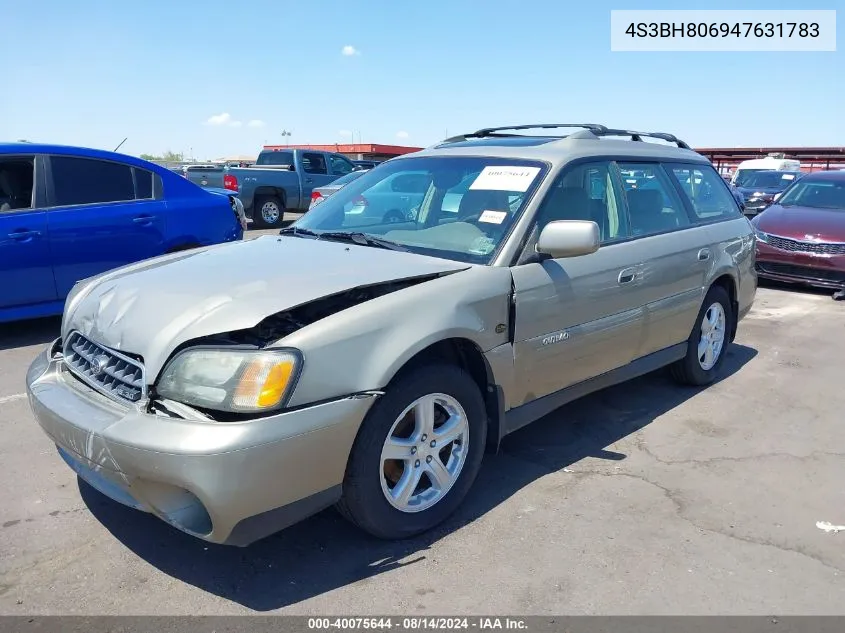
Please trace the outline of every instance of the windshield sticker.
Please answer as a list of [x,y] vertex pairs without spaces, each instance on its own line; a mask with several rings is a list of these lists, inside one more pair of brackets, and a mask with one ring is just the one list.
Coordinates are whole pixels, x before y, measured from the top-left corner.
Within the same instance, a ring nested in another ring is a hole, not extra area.
[[489,166],[484,168],[469,188],[471,190],[488,190],[522,192],[526,192],[540,171],[539,167]]
[[796,177],[792,174],[784,174],[782,177],[783,179],[790,180],[794,179]]
[[489,237],[485,236],[474,239],[469,249],[469,254],[482,255],[487,255],[494,251],[496,246],[495,240]]
[[507,212],[503,211],[485,210],[479,217],[479,222],[482,222],[496,224],[500,224],[504,221],[507,216]]

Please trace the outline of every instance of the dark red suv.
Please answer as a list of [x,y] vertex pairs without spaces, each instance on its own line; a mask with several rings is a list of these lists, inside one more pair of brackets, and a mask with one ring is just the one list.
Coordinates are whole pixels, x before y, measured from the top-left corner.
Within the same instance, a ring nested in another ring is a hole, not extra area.
[[752,220],[757,239],[757,273],[761,277],[821,287],[842,289],[845,285],[845,171],[826,171],[806,175],[785,190],[776,202]]

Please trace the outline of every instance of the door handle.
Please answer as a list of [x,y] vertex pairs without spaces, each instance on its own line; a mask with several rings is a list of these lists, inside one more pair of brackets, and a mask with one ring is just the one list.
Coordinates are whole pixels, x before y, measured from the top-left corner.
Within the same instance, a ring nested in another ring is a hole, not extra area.
[[155,216],[140,216],[133,218],[133,222],[137,224],[148,224],[152,222],[155,218]]
[[8,236],[11,239],[21,241],[34,237],[39,237],[42,233],[39,231],[22,230],[24,231],[20,231],[9,233]]
[[636,274],[636,268],[629,268],[621,271],[618,276],[618,284],[625,284],[630,283],[635,280]]
[[706,261],[710,259],[711,253],[709,249],[705,248],[700,250],[699,251],[697,256],[699,261]]

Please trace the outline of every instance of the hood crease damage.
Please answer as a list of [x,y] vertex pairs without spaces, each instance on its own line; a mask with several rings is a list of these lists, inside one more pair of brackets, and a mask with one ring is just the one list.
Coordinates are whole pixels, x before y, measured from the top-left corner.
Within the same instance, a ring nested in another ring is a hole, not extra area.
[[186,341],[174,350],[173,355],[186,348],[202,344],[236,345],[263,348],[303,328],[330,316],[377,298],[451,274],[458,271],[444,272],[355,287],[341,292],[321,297],[268,316],[252,327],[217,334]]

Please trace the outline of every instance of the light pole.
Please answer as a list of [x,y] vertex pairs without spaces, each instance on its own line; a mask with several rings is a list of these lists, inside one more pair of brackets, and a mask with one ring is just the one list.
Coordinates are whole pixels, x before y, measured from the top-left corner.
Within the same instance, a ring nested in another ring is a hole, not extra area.
[[286,137],[290,137],[292,136],[292,132],[287,130],[282,130],[281,133],[280,133],[283,138]]

